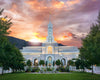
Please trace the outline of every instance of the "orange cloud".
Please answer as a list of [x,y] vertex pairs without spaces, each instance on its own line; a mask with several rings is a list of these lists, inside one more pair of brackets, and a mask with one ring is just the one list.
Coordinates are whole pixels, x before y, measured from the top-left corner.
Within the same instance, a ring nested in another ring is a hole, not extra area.
[[75,4],[80,3],[80,0],[70,0],[66,2],[69,6],[71,6]]
[[41,33],[35,32],[34,31],[33,36],[29,41],[38,42],[44,42],[46,39],[47,38],[41,35],[39,34]]
[[56,8],[61,8],[65,7],[65,5],[63,1],[53,0],[50,1],[52,2],[49,2],[45,0],[41,1],[36,0],[32,1],[34,0],[28,0],[30,1],[26,1],[24,2],[30,5],[32,9],[39,9],[39,10],[43,9]]
[[46,9],[48,7],[44,6],[45,1],[44,3],[44,1],[40,1],[40,2],[37,0],[28,0],[30,1],[25,1],[25,3],[30,5],[32,9],[37,10]]
[[33,1],[26,1],[26,3],[30,5],[32,9],[36,8],[39,4],[39,2],[38,4],[36,0]]
[[[46,41],[46,36],[44,36],[37,32],[32,33],[33,36],[27,41],[39,42],[43,42]],[[68,40],[67,41],[72,39],[72,33],[68,32],[64,35],[59,37],[54,38],[56,39],[54,40],[57,41],[59,43],[62,41]]]
[[62,36],[65,38],[72,37],[72,33],[68,32],[66,32],[65,36]]
[[55,1],[52,3],[54,8],[61,8],[65,7],[65,6],[64,2],[60,1]]
[[[11,28],[10,28],[12,32],[11,32],[10,36],[12,36],[18,38],[23,39],[28,41],[32,39],[35,41],[36,40],[41,41],[41,42],[46,40],[47,32],[47,26],[49,22],[49,18],[50,12],[52,12],[52,16],[51,20],[53,24],[54,33],[55,39],[57,42],[62,43],[66,45],[80,45],[80,40],[81,36],[78,36],[78,34],[82,34],[87,32],[88,31],[89,31],[89,24],[91,24],[87,21],[90,21],[90,18],[88,18],[94,14],[91,13],[97,11],[100,6],[100,0],[7,0],[4,2],[6,2],[4,6],[3,5],[1,6],[0,4],[0,6],[5,8],[6,10],[6,15],[9,16],[13,17],[12,22],[13,20],[13,24]],[[75,35],[75,39],[73,36],[74,33]],[[69,33],[69,32],[73,32],[73,34]],[[95,14],[94,18],[96,16]],[[51,2],[46,2],[49,1]],[[88,27],[86,27],[87,25]],[[85,30],[84,28],[85,26]],[[8,3],[9,2],[11,3]],[[81,5],[78,5],[79,4]],[[84,17],[85,16],[87,17]],[[82,24],[83,23],[85,24]]]
[[68,32],[61,34],[61,35],[56,37],[55,40],[56,41],[59,43],[61,43],[63,41],[69,41],[73,38],[73,34],[69,32]]

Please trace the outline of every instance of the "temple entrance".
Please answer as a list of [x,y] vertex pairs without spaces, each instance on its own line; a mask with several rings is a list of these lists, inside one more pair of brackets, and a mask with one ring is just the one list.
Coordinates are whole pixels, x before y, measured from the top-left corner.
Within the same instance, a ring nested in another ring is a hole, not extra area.
[[64,58],[61,60],[62,66],[64,66],[66,65],[66,60]]
[[47,59],[47,66],[51,67],[53,63],[52,58],[50,55]]
[[34,59],[34,66],[38,66],[38,60],[36,59]]

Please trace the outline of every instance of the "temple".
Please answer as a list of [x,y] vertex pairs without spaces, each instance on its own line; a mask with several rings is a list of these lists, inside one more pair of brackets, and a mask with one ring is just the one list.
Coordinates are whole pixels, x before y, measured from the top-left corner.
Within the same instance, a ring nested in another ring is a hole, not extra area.
[[20,50],[26,60],[30,59],[32,61],[32,65],[34,66],[39,65],[39,61],[42,60],[44,60],[46,64],[47,68],[49,66],[50,68],[50,66],[52,67],[54,62],[59,59],[63,64],[63,66],[67,66],[68,59],[69,60],[73,58],[77,58],[79,53],[79,51],[77,47],[73,46],[59,46],[57,42],[54,40],[53,31],[53,25],[50,21],[49,23],[48,26],[48,35],[45,42],[42,43],[42,46],[27,46],[22,48],[24,49]]

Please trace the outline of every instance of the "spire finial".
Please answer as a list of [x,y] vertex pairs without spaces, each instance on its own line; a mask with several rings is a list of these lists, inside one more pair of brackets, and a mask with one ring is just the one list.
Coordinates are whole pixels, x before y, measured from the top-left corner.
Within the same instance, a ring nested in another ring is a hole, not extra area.
[[51,12],[49,12],[49,22],[51,22]]

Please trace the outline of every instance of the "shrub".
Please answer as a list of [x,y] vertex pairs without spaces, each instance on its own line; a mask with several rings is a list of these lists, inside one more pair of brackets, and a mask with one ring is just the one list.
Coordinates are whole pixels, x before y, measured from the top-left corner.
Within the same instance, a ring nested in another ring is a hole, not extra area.
[[68,65],[65,69],[66,69],[66,72],[70,72],[69,67]]
[[55,70],[62,72],[69,72],[69,67],[64,67],[66,68],[62,67],[59,67]]
[[33,67],[31,72],[39,72],[40,71],[39,67]]
[[31,72],[32,69],[30,68],[32,67],[28,67],[25,72]]
[[52,69],[51,68],[47,68],[47,71],[52,71]]

